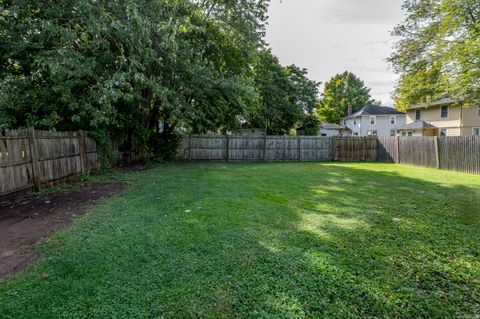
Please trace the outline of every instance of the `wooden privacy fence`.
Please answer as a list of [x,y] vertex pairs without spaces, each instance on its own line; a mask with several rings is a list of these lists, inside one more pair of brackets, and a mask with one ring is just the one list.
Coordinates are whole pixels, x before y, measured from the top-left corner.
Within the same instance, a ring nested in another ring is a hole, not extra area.
[[97,146],[95,140],[86,136],[85,132],[58,132],[36,131],[31,129],[18,131],[7,131],[4,135],[0,135],[0,197],[22,191],[38,189],[45,185],[56,183],[74,176],[82,174],[91,169],[98,169],[100,165],[98,159]]
[[323,137],[313,137],[303,136],[299,137],[279,136],[237,136],[201,135],[199,136],[191,136],[183,138],[179,152],[179,159],[195,161],[201,160],[214,161],[272,161],[320,161],[343,160],[376,160],[377,138]]
[[178,156],[180,160],[199,161],[203,160],[212,161],[329,161],[335,160],[344,161],[373,161],[390,162],[457,171],[474,174],[480,174],[480,137],[476,136],[466,137],[321,137],[251,136],[235,136],[201,135],[183,137]]
[[448,170],[480,175],[480,136],[471,136],[467,137],[378,137],[377,159],[380,161],[394,162],[404,164]]

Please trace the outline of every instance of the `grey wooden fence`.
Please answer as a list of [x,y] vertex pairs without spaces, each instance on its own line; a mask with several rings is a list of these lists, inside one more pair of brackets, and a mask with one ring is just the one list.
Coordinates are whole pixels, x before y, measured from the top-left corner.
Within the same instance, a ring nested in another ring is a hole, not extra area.
[[200,135],[183,137],[178,156],[180,160],[202,161],[200,160],[214,161],[329,161],[333,160],[346,161],[356,161],[360,160],[388,162],[457,171],[474,174],[480,174],[480,136],[467,137],[325,137],[247,136]]
[[376,152],[377,142],[376,138],[363,138],[339,137],[335,138],[327,137],[309,137],[303,136],[299,137],[279,136],[235,136],[202,135],[185,137],[182,141],[178,156],[179,160],[205,161],[265,161],[269,162],[280,161],[320,161],[343,160],[376,160]]
[[95,140],[86,136],[83,132],[57,132],[37,131],[31,130],[7,131],[4,135],[0,135],[0,197],[18,192],[31,190],[35,188],[39,189],[46,185],[53,184],[100,167]]
[[380,161],[394,162],[404,164],[448,170],[480,175],[480,136],[470,136],[468,137],[378,137],[377,158]]

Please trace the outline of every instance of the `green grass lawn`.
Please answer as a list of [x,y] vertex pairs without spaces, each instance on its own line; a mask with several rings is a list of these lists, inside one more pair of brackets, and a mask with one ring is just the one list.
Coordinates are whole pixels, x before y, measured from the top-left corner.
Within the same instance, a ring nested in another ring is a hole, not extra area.
[[0,318],[369,318],[478,318],[480,314],[480,177],[397,165],[360,163],[224,164],[205,164],[164,165],[136,174],[128,192],[97,207],[76,222],[73,227],[54,236],[40,245],[41,259],[24,272],[0,284]]

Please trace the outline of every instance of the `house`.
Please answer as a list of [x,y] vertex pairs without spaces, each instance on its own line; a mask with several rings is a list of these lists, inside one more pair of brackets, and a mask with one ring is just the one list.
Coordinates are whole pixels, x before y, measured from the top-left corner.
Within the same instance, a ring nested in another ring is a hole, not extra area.
[[410,106],[407,111],[406,121],[406,125],[402,126],[397,129],[398,135],[405,136],[463,136],[480,135],[480,106],[466,105],[459,101],[446,98],[438,101],[414,105]]
[[[323,123],[318,126],[318,131],[317,136],[329,137],[338,136],[345,136],[350,135],[350,134],[349,130],[343,127],[336,124],[328,123]],[[299,136],[303,136],[307,135],[306,132],[306,128],[302,126],[302,127],[296,129],[296,135]]]
[[340,124],[349,129],[353,136],[395,136],[398,128],[405,125],[406,121],[406,115],[394,108],[383,106],[368,105],[353,114],[350,106],[348,115],[342,119]]

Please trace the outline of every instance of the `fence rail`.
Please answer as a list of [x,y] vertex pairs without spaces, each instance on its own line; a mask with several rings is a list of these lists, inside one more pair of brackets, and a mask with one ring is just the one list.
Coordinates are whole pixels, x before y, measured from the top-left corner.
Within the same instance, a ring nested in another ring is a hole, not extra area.
[[43,186],[56,183],[74,176],[82,174],[89,170],[100,168],[98,159],[97,146],[95,140],[86,136],[85,132],[53,132],[30,130],[7,131],[4,135],[0,135],[0,197],[23,191],[42,188]]
[[181,147],[179,148],[178,159],[193,161],[264,161],[268,162],[281,161],[360,161],[358,160],[388,162],[457,171],[473,174],[480,174],[480,137],[476,136],[466,137],[316,137],[258,136],[234,136],[201,135],[197,136],[187,136],[182,139]]

